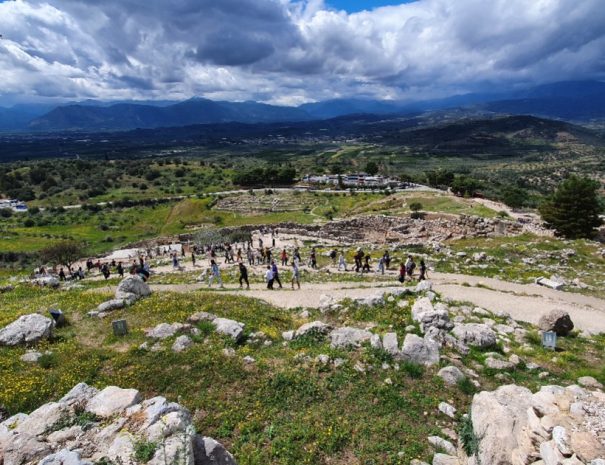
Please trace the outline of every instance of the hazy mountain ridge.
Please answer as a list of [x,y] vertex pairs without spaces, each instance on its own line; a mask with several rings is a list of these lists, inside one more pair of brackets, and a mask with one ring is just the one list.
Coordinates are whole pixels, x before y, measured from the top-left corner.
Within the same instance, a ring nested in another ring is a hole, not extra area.
[[130,130],[233,122],[246,124],[294,122],[331,119],[349,115],[369,114],[378,115],[410,115],[415,113],[448,109],[461,109],[499,114],[530,115],[579,122],[605,119],[605,83],[597,81],[571,81],[544,85],[520,91],[482,94],[474,93],[432,100],[413,102],[384,101],[364,99],[338,99],[304,104],[297,107],[278,106],[254,102],[229,102],[195,98],[180,102],[161,101],[155,102],[103,102],[91,100],[54,107],[47,105],[19,105],[9,108],[0,108],[0,131],[41,132],[79,131],[89,132]]

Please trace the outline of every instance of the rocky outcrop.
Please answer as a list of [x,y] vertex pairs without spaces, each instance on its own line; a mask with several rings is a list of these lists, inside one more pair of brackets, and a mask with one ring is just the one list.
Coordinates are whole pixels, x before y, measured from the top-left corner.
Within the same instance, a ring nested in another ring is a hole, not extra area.
[[120,299],[130,304],[143,297],[149,296],[151,293],[149,286],[139,275],[131,275],[122,280],[116,289],[115,298],[119,300]]
[[[104,457],[114,463],[131,463],[136,443],[146,442],[152,451],[152,457],[147,463],[151,465],[163,465],[167,463],[178,463],[184,465],[236,465],[234,458],[216,440],[195,434],[190,413],[180,405],[158,396],[144,401],[138,391],[110,386],[101,391],[80,383],[59,401],[43,405],[29,415],[18,414],[0,423],[0,463],[7,465],[39,464],[46,465],[88,465],[96,462]],[[82,426],[83,417],[87,419],[87,426]]]
[[158,339],[162,340],[173,336],[180,332],[188,331],[193,327],[189,324],[175,323],[170,324],[166,323],[162,323],[145,332],[146,336],[154,339]]
[[482,392],[474,396],[471,408],[471,418],[475,437],[479,440],[477,455],[468,459],[468,465],[485,464],[523,464],[540,463],[546,465],[555,464],[591,464],[605,456],[605,394],[599,391],[591,392],[575,385],[564,388],[559,386],[544,386],[534,394],[526,388],[514,385],[508,385],[491,392]]
[[294,332],[293,337],[295,339],[305,336],[324,336],[328,334],[332,330],[332,326],[329,325],[320,321],[314,321],[302,325]]
[[538,327],[543,331],[552,331],[556,332],[558,336],[566,336],[574,329],[574,325],[568,312],[560,309],[555,309],[539,318]]
[[0,346],[14,346],[35,343],[43,339],[48,339],[52,337],[52,332],[54,327],[54,323],[52,319],[43,316],[39,314],[30,314],[21,316],[15,321],[0,330]]
[[144,279],[137,275],[132,275],[123,279],[119,284],[115,293],[115,298],[102,303],[93,311],[89,312],[89,316],[96,316],[103,317],[108,313],[131,305],[138,300],[151,294],[151,289]]

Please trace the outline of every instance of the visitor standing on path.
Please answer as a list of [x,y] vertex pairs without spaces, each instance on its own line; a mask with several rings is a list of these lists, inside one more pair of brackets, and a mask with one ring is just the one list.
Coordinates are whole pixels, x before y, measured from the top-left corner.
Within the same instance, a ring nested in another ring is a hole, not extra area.
[[216,262],[213,258],[211,261],[211,274],[209,280],[209,287],[212,287],[212,283],[213,283],[215,279],[219,284],[219,288],[223,288],[223,284],[218,264]]
[[287,266],[288,259],[288,255],[287,254],[286,249],[283,249],[281,253],[281,265],[283,266]]
[[404,283],[405,281],[406,273],[405,264],[402,262],[400,265],[398,279],[400,283]]
[[192,266],[195,267],[196,265],[196,261],[195,254],[193,251],[191,255],[192,261]]

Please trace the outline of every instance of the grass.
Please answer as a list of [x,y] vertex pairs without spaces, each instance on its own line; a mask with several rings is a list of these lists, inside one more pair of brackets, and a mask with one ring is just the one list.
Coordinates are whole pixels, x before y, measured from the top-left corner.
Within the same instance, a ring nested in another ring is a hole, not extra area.
[[[99,387],[110,385],[139,389],[146,397],[161,395],[180,402],[193,412],[198,430],[223,442],[242,464],[292,465],[296,464],[365,463],[407,464],[413,458],[428,460],[431,455],[425,437],[440,432],[434,425],[442,420],[437,411],[438,402],[446,399],[462,411],[467,409],[475,389],[468,382],[449,387],[435,381],[438,367],[426,368],[408,363],[396,363],[383,351],[366,347],[356,350],[333,349],[324,338],[306,338],[285,346],[281,345],[281,332],[298,327],[307,320],[300,319],[298,310],[286,311],[244,296],[230,296],[219,292],[197,291],[186,294],[156,293],[127,309],[116,311],[108,319],[91,319],[84,314],[109,296],[94,290],[57,291],[34,288],[21,284],[11,293],[0,295],[0,326],[23,314],[57,305],[65,312],[70,325],[56,330],[56,338],[37,347],[41,351],[52,350],[54,362],[45,366],[20,362],[24,348],[0,348],[0,404],[10,412],[30,411],[47,401],[59,398],[77,383],[83,381]],[[211,325],[200,323],[201,334],[190,349],[181,353],[171,352],[172,339],[160,342],[162,352],[140,350],[138,345],[147,340],[143,331],[162,322],[183,322],[196,311],[206,311],[245,323],[246,334],[262,330],[273,343],[269,346],[233,342],[215,333]],[[605,382],[602,354],[605,349],[605,336],[598,336],[592,342],[580,337],[560,339],[561,350],[553,361],[553,353],[532,345],[529,352],[520,343],[510,348],[527,362],[535,361],[551,373],[548,383],[571,383],[582,374],[589,374]],[[410,311],[399,307],[396,300],[371,308],[344,302],[345,311],[323,315],[322,319],[335,326],[375,324],[374,332],[396,331],[401,342],[411,321]],[[541,384],[536,372],[521,367],[511,374],[519,384],[534,388]],[[130,332],[124,338],[112,336],[111,319],[126,319]],[[320,353],[346,362],[338,368],[313,362]],[[483,389],[495,388],[500,381],[483,371],[480,379]],[[467,367],[484,358],[484,352],[474,351],[462,360]],[[258,361],[252,365],[243,364],[241,358],[252,355]],[[353,368],[358,361],[369,368],[360,374]],[[227,356],[222,350],[228,347],[235,349],[235,356]],[[311,310],[310,320],[320,317],[318,310]],[[96,421],[91,418],[77,418],[70,421]]]

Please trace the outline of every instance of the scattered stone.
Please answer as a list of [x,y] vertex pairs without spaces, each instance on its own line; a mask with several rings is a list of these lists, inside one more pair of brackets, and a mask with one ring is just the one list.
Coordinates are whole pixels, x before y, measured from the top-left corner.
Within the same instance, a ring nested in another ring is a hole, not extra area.
[[195,436],[193,443],[193,451],[196,465],[237,465],[237,464],[233,456],[226,450],[222,444],[211,438],[207,437]]
[[555,290],[560,290],[564,287],[563,284],[559,283],[560,282],[553,281],[544,277],[540,277],[535,280],[535,284],[551,288]]
[[574,325],[568,312],[559,309],[555,309],[539,318],[538,327],[543,331],[552,331],[556,332],[558,336],[566,336],[574,329]]
[[182,336],[177,337],[172,347],[173,351],[178,353],[184,351],[193,345],[193,341],[190,337],[185,335],[180,335]]
[[389,332],[391,333],[386,333],[383,337],[383,343],[382,341],[383,348],[387,353],[394,357],[398,356],[400,352],[398,344],[397,334],[393,332]]
[[485,324],[471,323],[467,323],[465,324],[456,324],[452,332],[457,339],[464,344],[469,346],[473,346],[481,348],[487,348],[496,345],[496,333]]
[[465,376],[457,367],[450,365],[439,370],[438,375],[440,377],[444,380],[445,384],[454,385],[463,380]]
[[366,330],[350,327],[343,327],[334,330],[330,333],[331,345],[332,348],[350,348],[359,347],[362,343],[370,340],[373,334]]
[[211,313],[205,312],[197,312],[190,316],[187,321],[190,323],[195,324],[205,321],[211,322],[217,318],[217,316]]
[[40,358],[41,358],[43,354],[37,351],[31,350],[30,350],[20,357],[20,360],[27,363],[37,363]]
[[217,318],[212,321],[212,323],[214,326],[217,333],[230,337],[236,342],[238,342],[243,338],[244,328],[245,324],[238,322],[234,320],[223,318]]
[[492,357],[487,357],[485,361],[486,366],[491,369],[500,370],[509,370],[514,368],[515,364],[511,363],[511,362]]
[[32,344],[44,339],[50,339],[52,336],[52,331],[54,327],[54,321],[39,314],[31,314],[21,316],[15,321],[0,330],[0,346],[15,346],[25,344]]
[[361,373],[365,373],[366,371],[366,365],[359,361],[357,361],[354,366],[353,369],[358,372]]
[[322,365],[326,365],[331,362],[330,361],[331,359],[329,355],[323,354],[319,354],[315,359],[316,362]]
[[236,350],[230,347],[228,348],[224,348],[222,351],[223,354],[227,357],[234,357],[236,354]]
[[441,450],[445,452],[450,455],[456,455],[456,447],[449,441],[437,436],[428,436],[428,442],[437,450]]
[[329,325],[320,321],[314,321],[309,323],[304,324],[300,327],[294,332],[294,339],[309,335],[322,336],[326,336],[333,328]]
[[108,313],[116,310],[124,308],[126,305],[126,301],[123,299],[112,299],[102,303],[98,306],[96,311],[100,314]]
[[161,323],[155,327],[145,332],[146,336],[154,339],[158,339],[162,340],[173,336],[179,332],[189,330],[192,326],[179,323],[174,323],[170,324],[166,323]]
[[567,431],[564,427],[560,426],[555,426],[552,431],[552,436],[553,440],[557,447],[560,453],[566,456],[571,456],[573,452],[570,445],[570,439],[568,435]]
[[597,389],[601,389],[603,388],[603,384],[597,381],[594,377],[589,376],[583,376],[585,377],[580,377],[577,381],[579,385],[584,387]]
[[441,402],[438,406],[438,410],[442,413],[451,418],[455,418],[456,410],[456,408],[450,404],[445,402]]
[[252,357],[250,356],[245,356],[243,359],[244,363],[247,364],[253,364],[257,361]]
[[425,280],[418,283],[415,288],[415,293],[419,293],[431,291],[433,286],[431,281]]
[[289,331],[282,332],[282,337],[285,341],[289,341],[293,340],[295,332],[291,330]]
[[439,344],[429,337],[421,338],[414,334],[407,334],[405,338],[401,352],[401,357],[405,360],[415,363],[429,366],[437,364],[439,361]]

